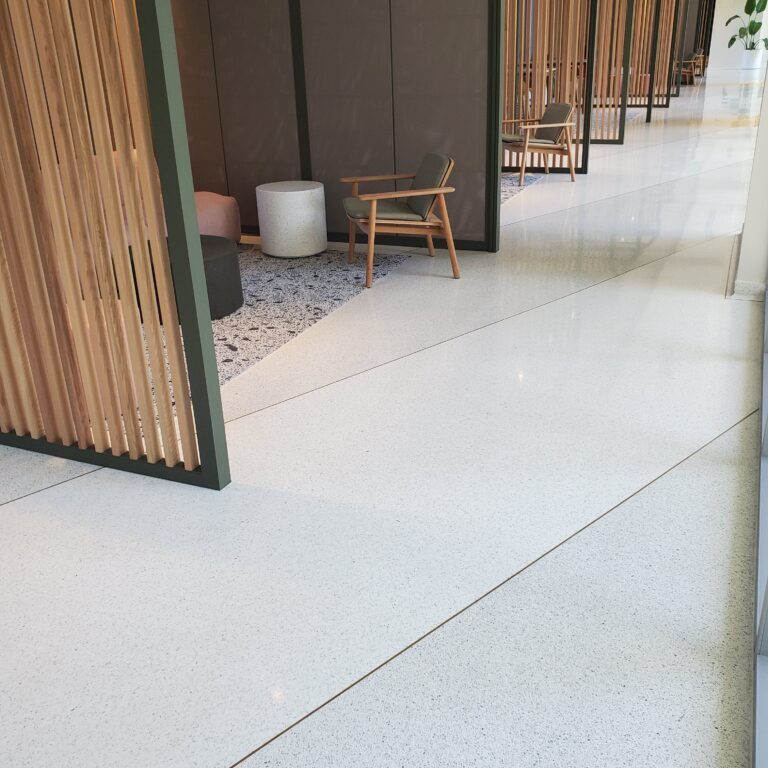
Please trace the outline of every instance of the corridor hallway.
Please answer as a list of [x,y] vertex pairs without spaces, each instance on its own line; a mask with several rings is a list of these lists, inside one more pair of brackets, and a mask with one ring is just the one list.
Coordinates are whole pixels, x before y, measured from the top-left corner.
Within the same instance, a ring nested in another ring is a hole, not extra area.
[[234,766],[510,766],[744,768],[750,765],[752,645],[762,303],[725,297],[735,235],[743,222],[761,88],[757,82],[690,87],[648,126],[633,118],[622,147],[594,147],[587,177],[550,176],[504,205],[501,252],[461,254],[463,279],[451,281],[444,251],[434,260],[419,254],[223,388],[234,483],[220,494],[0,448],[4,496],[0,501],[0,611],[3,641],[0,764],[8,766],[202,768]]

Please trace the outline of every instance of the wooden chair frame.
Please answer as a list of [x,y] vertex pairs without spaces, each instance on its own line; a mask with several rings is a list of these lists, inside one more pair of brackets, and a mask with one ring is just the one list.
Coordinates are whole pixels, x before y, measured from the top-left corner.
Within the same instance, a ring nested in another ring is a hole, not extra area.
[[[502,126],[519,124],[524,137],[523,142],[502,142],[506,151],[522,153],[522,158],[520,168],[520,186],[524,186],[526,173],[528,153],[541,153],[544,163],[545,173],[549,174],[549,155],[566,157],[572,182],[576,182],[573,149],[572,130],[575,124],[570,118],[574,114],[572,109],[567,123],[541,123],[537,121],[542,118],[521,118],[503,121]],[[541,128],[549,128],[558,127],[562,128],[558,141],[554,144],[537,143],[531,133]]]
[[[358,226],[368,237],[365,288],[372,287],[375,243],[376,234],[405,234],[425,237],[430,257],[435,257],[434,236],[442,237],[446,240],[454,279],[460,279],[460,272],[449,218],[445,199],[445,195],[454,192],[455,188],[445,185],[456,163],[451,159],[450,163],[439,187],[427,189],[416,189],[360,194],[359,189],[361,183],[415,179],[415,174],[393,174],[369,176],[343,177],[339,181],[351,184],[353,197],[369,202],[369,213],[367,219],[355,219],[348,215],[349,227],[349,241],[348,264],[356,263],[355,243]],[[408,221],[377,218],[377,207],[378,201],[422,196],[433,195],[433,200],[426,217],[423,221]],[[439,217],[433,212],[436,205],[441,213]]]

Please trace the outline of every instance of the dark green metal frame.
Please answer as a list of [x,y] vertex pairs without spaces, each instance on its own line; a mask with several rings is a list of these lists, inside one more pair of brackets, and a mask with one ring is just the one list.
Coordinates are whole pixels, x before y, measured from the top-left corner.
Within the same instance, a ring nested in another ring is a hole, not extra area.
[[648,102],[646,106],[646,123],[652,122],[652,114],[655,104],[655,91],[659,36],[661,12],[661,4],[662,0],[656,0],[652,32],[652,44],[650,62]]
[[682,17],[683,22],[677,41],[676,61],[677,67],[677,76],[675,80],[675,89],[671,93],[671,97],[679,97],[682,89],[682,67],[685,56],[685,42],[688,26],[688,19],[690,8],[690,4],[691,0],[685,0],[684,9]]
[[120,470],[219,490],[230,482],[230,476],[223,415],[194,195],[171,6],[171,0],[136,0],[146,72],[155,151],[163,193],[170,257],[185,351],[202,467],[191,472],[182,466],[168,467],[164,463],[150,464],[146,459],[132,460],[126,455],[119,456],[10,433],[0,433],[0,444]]
[[[489,0],[488,73],[487,152],[486,173],[486,210],[483,240],[455,240],[456,247],[462,250],[471,250],[496,252],[499,248],[500,230],[499,217],[501,168],[501,116],[500,95],[503,60],[502,54],[503,20],[503,0]],[[303,179],[311,180],[313,176],[306,83],[306,73],[303,44],[301,0],[287,0],[289,8],[295,97],[301,174]],[[407,247],[423,247],[424,238],[393,235],[379,235],[376,240],[379,244]],[[327,234],[329,242],[347,243],[349,232],[331,232]],[[249,234],[259,234],[258,227],[245,225],[242,230]],[[437,247],[445,247],[445,242],[435,237]]]
[[625,26],[625,33],[624,44],[622,54],[622,80],[621,107],[618,139],[591,139],[591,143],[596,144],[608,144],[619,145],[624,144],[625,138],[626,119],[628,103],[629,81],[629,73],[631,61],[632,39],[634,24],[634,0],[628,0],[627,5],[627,12]]
[[[587,174],[589,162],[589,148],[591,143],[592,117],[592,107],[594,100],[594,77],[597,25],[598,0],[590,0],[590,14],[587,41],[586,77],[584,103],[590,107],[584,110],[584,114],[581,163],[574,171],[578,174]],[[545,169],[541,166],[529,166],[526,170],[531,173],[543,173]],[[512,166],[504,166],[501,171],[510,173],[518,171],[520,167]],[[549,173],[569,173],[568,168],[551,168]],[[500,57],[503,62],[504,41],[500,50]],[[501,87],[498,91],[499,105],[502,98]],[[499,152],[501,152],[501,137],[499,133]]]
[[489,32],[488,43],[488,103],[486,148],[487,156],[486,179],[486,202],[485,229],[486,249],[490,252],[498,252],[500,245],[500,205],[502,149],[501,144],[504,52],[504,7],[503,0],[489,0],[488,15]]

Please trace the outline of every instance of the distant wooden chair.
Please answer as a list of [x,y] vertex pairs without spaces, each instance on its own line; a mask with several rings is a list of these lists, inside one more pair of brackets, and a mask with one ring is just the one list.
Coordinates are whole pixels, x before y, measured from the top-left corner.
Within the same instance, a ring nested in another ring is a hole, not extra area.
[[503,121],[503,128],[508,125],[519,125],[517,132],[502,132],[502,146],[508,152],[521,154],[520,177],[520,186],[524,186],[529,153],[542,154],[546,173],[549,173],[549,156],[564,156],[567,160],[571,180],[575,182],[575,167],[572,149],[573,142],[572,135],[574,106],[568,104],[554,103],[548,105],[540,119],[532,118],[525,118]]
[[705,73],[707,65],[707,57],[704,52],[700,47],[693,56],[694,72],[696,76],[703,77]]
[[[696,69],[696,62],[694,58],[687,58],[682,61],[681,74],[681,80],[683,84],[688,84],[695,85]],[[677,73],[677,63],[675,63],[675,76]]]
[[[356,262],[355,245],[357,227],[368,235],[368,243],[365,288],[372,286],[375,240],[377,234],[406,234],[426,237],[430,257],[435,255],[434,236],[443,237],[447,244],[454,278],[459,280],[460,274],[445,198],[446,194],[454,192],[454,188],[445,185],[455,165],[453,158],[437,153],[429,153],[424,157],[416,174],[393,174],[342,178],[340,182],[352,184],[352,196],[344,199],[343,204],[349,223],[349,244],[348,263]],[[359,184],[366,182],[394,181],[412,179],[411,189],[407,190],[359,194]],[[433,213],[436,204],[440,213],[439,217]]]

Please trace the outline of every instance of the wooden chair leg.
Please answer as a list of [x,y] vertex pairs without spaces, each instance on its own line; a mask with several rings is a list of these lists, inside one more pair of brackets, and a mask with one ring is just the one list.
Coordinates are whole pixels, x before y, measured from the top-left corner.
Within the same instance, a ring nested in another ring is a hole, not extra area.
[[366,268],[365,288],[372,288],[373,275],[375,240],[376,226],[377,204],[377,200],[371,200],[368,226],[369,230],[368,235],[368,248]]
[[438,201],[443,230],[443,234],[446,240],[450,257],[452,270],[454,279],[460,279],[460,272],[450,223],[444,194],[438,194]]
[[528,133],[526,130],[525,134],[526,133],[520,168],[519,186],[523,187],[525,183],[526,169],[527,158],[528,152]]
[[549,167],[549,156],[547,152],[542,152],[542,154],[545,170],[545,174],[549,174],[550,170]]
[[355,244],[356,244],[356,224],[351,218],[349,221],[349,240],[348,263],[352,264],[356,262]]
[[[356,232],[357,224],[351,217],[349,220],[349,242],[348,263],[352,264],[356,262],[355,246],[356,240]],[[351,192],[353,197],[357,197],[359,193],[359,182],[353,182]]]
[[565,134],[567,151],[568,165],[572,182],[576,181],[572,148],[572,143],[570,129],[571,128],[567,128]]
[[434,258],[435,254],[435,251],[433,239],[432,235],[427,235],[426,237],[429,256]]

